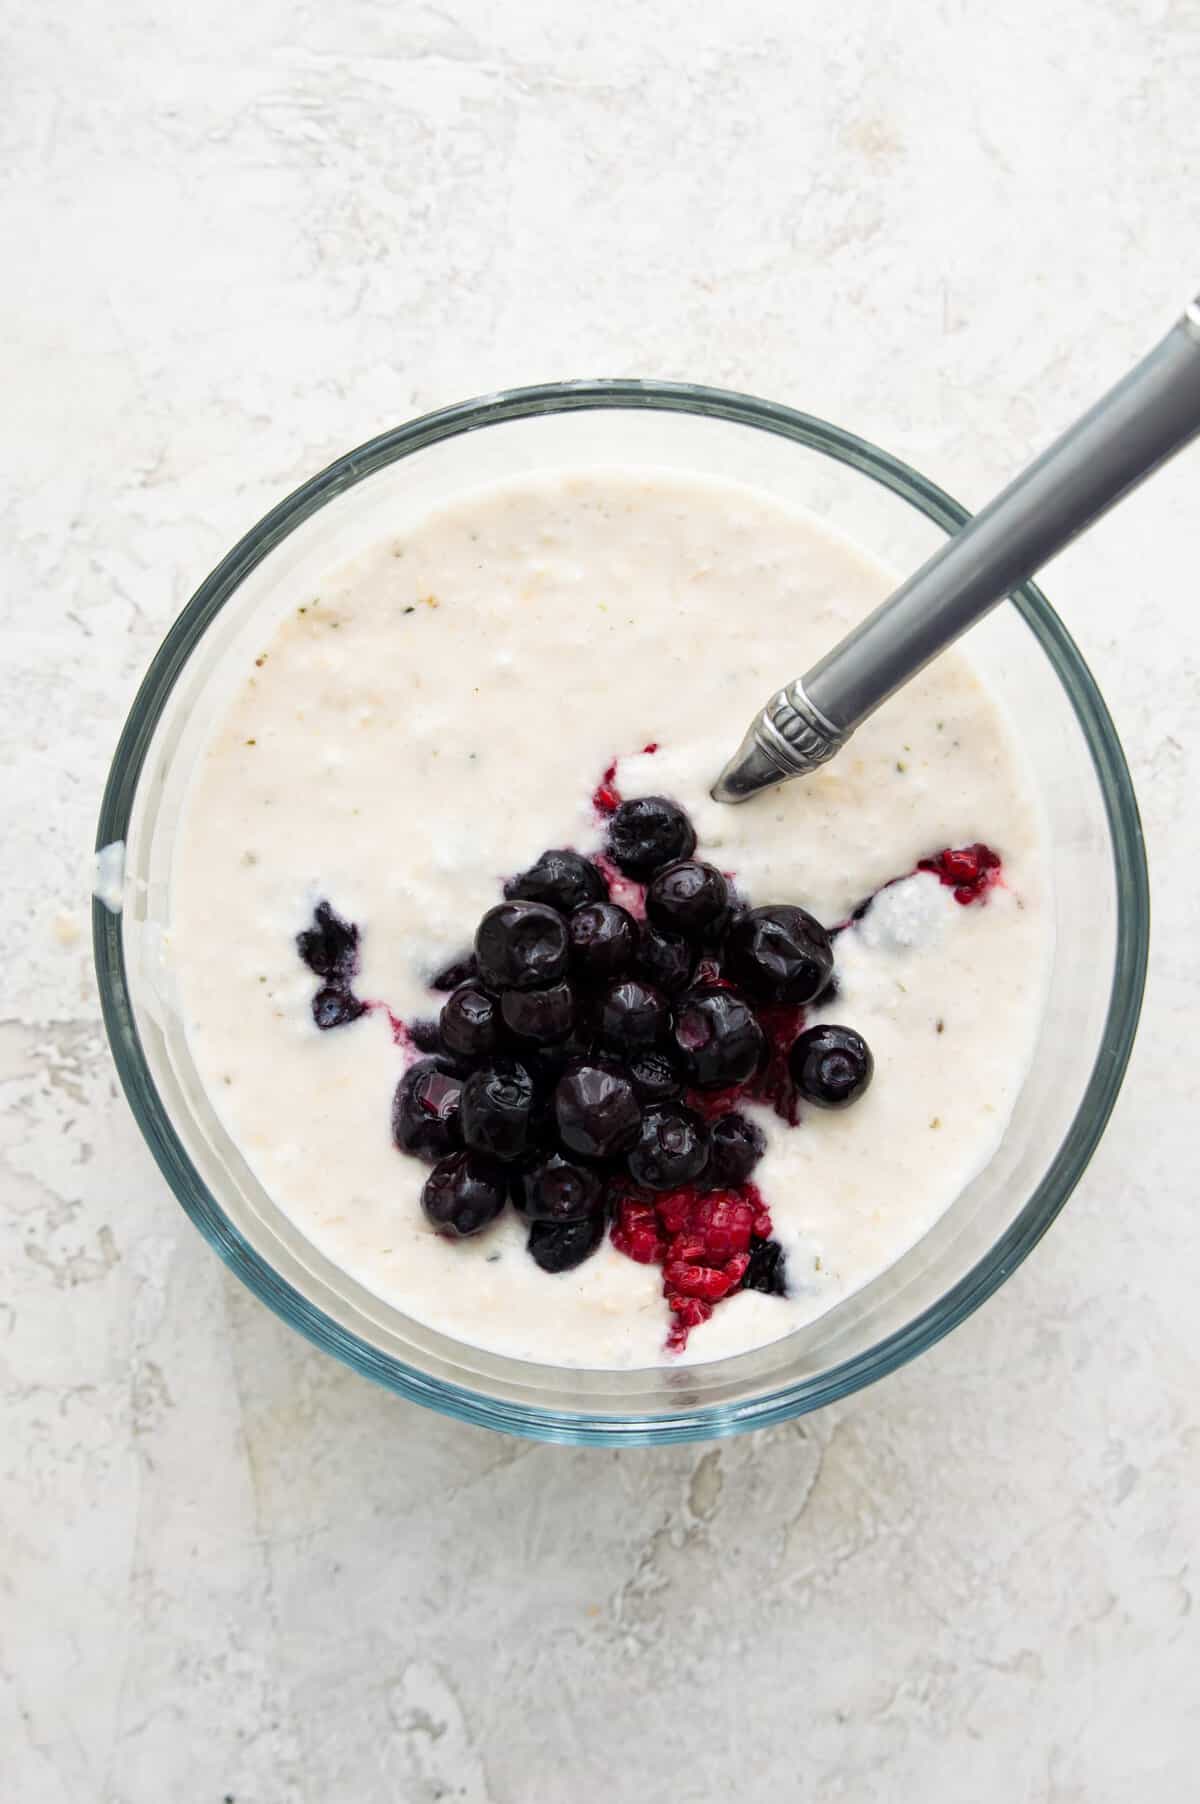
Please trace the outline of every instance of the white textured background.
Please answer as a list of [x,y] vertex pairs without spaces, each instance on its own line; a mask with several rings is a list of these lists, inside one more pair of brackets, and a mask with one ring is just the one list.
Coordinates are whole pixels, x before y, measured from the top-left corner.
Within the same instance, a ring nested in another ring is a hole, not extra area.
[[929,1357],[837,1409],[733,1444],[614,1455],[523,1446],[407,1408],[308,1349],[234,1284],[167,1195],[114,1088],[90,979],[80,875],[106,764],[137,678],[174,611],[230,542],[293,484],[349,445],[425,408],[499,386],[566,375],[649,374],[736,385],[836,418],[902,454],[976,504],[1162,330],[1200,279],[1200,0],[879,0],[509,0],[200,0],[4,1],[0,156],[4,804],[1,1252],[0,1792],[7,1804],[558,1804],[587,1796],[651,1804],[808,1799],[870,1804],[1157,1804],[1196,1796],[1200,1327],[1195,1130],[1199,452],[1182,459],[1056,567],[1047,583],[1109,695],[1140,789],[1156,876],[1155,974],[1131,1079],[1104,1146],[1065,1217],[1004,1292]]

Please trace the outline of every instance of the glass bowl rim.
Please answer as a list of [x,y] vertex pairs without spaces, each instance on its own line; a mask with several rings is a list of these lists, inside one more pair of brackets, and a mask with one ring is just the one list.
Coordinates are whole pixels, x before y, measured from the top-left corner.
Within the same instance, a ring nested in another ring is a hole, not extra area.
[[[289,1325],[360,1373],[411,1400],[461,1420],[538,1440],[605,1445],[658,1444],[720,1437],[763,1427],[828,1404],[891,1372],[940,1340],[985,1301],[1023,1261],[1063,1207],[1091,1158],[1120,1091],[1140,1015],[1149,945],[1148,872],[1136,798],[1116,729],[1085,661],[1040,588],[1027,582],[1009,600],[1028,625],[1067,695],[1087,745],[1102,793],[1113,855],[1117,913],[1112,983],[1102,1039],[1084,1095],[1061,1145],[1016,1218],[982,1258],[911,1322],[819,1376],[787,1384],[757,1398],[670,1415],[614,1415],[539,1408],[499,1400],[424,1373],[345,1330],[280,1276],[236,1230],[189,1160],[153,1082],[136,1026],[125,962],[121,916],[93,900],[93,946],[103,1019],[120,1080],[139,1129],[177,1201],[234,1273]],[[337,495],[393,462],[458,434],[537,415],[598,409],[648,409],[713,418],[775,434],[841,462],[896,494],[949,533],[964,525],[970,513],[933,482],[872,443],[815,416],[743,393],[686,383],[597,378],[509,389],[435,410],[377,436],[334,460],[266,513],[209,573],[169,628],[136,693],[113,757],[98,820],[96,848],[126,839],[140,776],[159,719],[194,647],[241,582],[290,532]]]

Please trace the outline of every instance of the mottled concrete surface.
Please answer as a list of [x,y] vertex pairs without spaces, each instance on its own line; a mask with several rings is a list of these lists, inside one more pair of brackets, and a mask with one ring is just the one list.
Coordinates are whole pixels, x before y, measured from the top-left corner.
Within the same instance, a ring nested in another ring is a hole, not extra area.
[[4,841],[0,1375],[3,1384],[0,1765],[13,1804],[433,1804],[546,1804],[593,1795],[648,1804],[771,1799],[1077,1804],[1196,1795],[1198,1633],[1193,1601],[1200,1461],[1195,1144],[1199,455],[1185,457],[1052,572],[1048,585],[1101,679],[1131,753],[1156,867],[1156,964],[1138,1056],[1110,1134],[1063,1221],[1001,1295],[931,1356],[840,1408],[733,1444],[617,1454],[532,1447],[454,1425],[388,1398],[304,1346],[235,1284],[168,1197],[115,1089],[88,969],[81,873],[106,762],[138,675],[176,608],[239,531],[330,455],[416,411],[489,388],[548,376],[629,373],[698,378],[775,396],[854,425],[977,502],[1148,342],[1200,280],[1199,0],[942,0],[926,6],[534,0],[500,9],[477,0],[204,0],[190,7],[3,4],[3,284]]

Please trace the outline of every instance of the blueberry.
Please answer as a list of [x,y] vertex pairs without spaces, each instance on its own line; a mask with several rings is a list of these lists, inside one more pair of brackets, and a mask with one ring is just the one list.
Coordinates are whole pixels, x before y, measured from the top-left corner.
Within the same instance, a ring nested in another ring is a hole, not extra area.
[[670,1006],[661,992],[634,977],[614,983],[605,993],[601,1001],[599,1021],[599,1036],[604,1044],[623,1053],[652,1046],[662,1041],[670,1029],[671,1017]]
[[675,994],[687,988],[692,980],[696,963],[695,951],[684,938],[659,933],[653,926],[647,925],[642,932],[637,951],[637,966],[656,987],[669,994]]
[[503,1211],[507,1187],[504,1172],[495,1162],[475,1152],[459,1151],[442,1159],[434,1166],[423,1187],[421,1201],[426,1216],[440,1233],[450,1238],[461,1238],[476,1234],[493,1221]]
[[312,1000],[311,1010],[314,1021],[319,1030],[326,1031],[353,1022],[367,1012],[367,1005],[354,996],[349,989],[337,982],[321,986]]
[[566,1148],[585,1157],[604,1159],[628,1151],[637,1139],[642,1114],[633,1087],[627,1079],[600,1063],[592,1062],[575,1066],[561,1078],[555,1092],[555,1114],[560,1138]]
[[461,1121],[462,1079],[449,1069],[445,1061],[431,1058],[419,1061],[408,1068],[396,1088],[392,1108],[392,1130],[395,1143],[401,1150],[433,1163],[458,1148],[461,1143]]
[[755,1124],[742,1114],[731,1112],[718,1118],[711,1126],[709,1163],[705,1173],[705,1181],[711,1188],[737,1188],[747,1181],[766,1148],[765,1136]]
[[320,901],[315,908],[312,926],[296,936],[297,949],[301,959],[315,975],[332,979],[341,979],[344,987],[357,970],[359,933],[357,926],[340,918],[327,901]]
[[646,880],[665,864],[690,856],[696,845],[695,831],[687,815],[674,803],[664,797],[650,796],[621,803],[614,812],[609,823],[608,849],[613,860],[624,874]]
[[592,981],[611,980],[626,971],[632,964],[637,945],[638,933],[634,919],[625,909],[609,901],[597,901],[582,906],[571,916],[568,925],[571,966],[578,975]]
[[692,1082],[700,1088],[718,1088],[744,1083],[755,1073],[766,1052],[765,1037],[754,1013],[732,990],[707,986],[689,992],[677,1006],[673,1037]]
[[543,989],[504,991],[499,1008],[505,1025],[518,1038],[537,1043],[550,1044],[564,1040],[571,1031],[575,1016],[575,999],[570,985],[563,981]]
[[462,1139],[470,1150],[507,1162],[520,1158],[529,1141],[535,1106],[534,1084],[528,1070],[514,1059],[503,1059],[471,1074],[462,1085],[461,1110]]
[[575,1268],[594,1253],[604,1238],[605,1216],[600,1213],[582,1220],[564,1223],[536,1222],[531,1225],[528,1243],[529,1254],[543,1271],[553,1274],[561,1273]]
[[725,940],[724,963],[726,974],[757,1000],[798,1005],[811,1002],[826,985],[834,969],[830,935],[816,918],[798,906],[780,905],[751,909],[734,921]]
[[783,1247],[775,1240],[751,1236],[749,1264],[742,1280],[741,1288],[754,1290],[767,1294],[782,1296],[787,1294],[786,1271],[786,1258]]
[[750,911],[749,905],[734,888],[732,882],[727,879],[727,907],[719,918],[697,936],[696,943],[699,950],[707,956],[721,958],[725,939],[732,926]]
[[594,1214],[602,1205],[602,1179],[595,1170],[579,1162],[555,1153],[519,1171],[513,1180],[513,1200],[520,1213],[531,1221],[564,1222],[575,1221]]
[[649,920],[662,931],[681,935],[689,939],[699,939],[716,928],[728,915],[729,887],[722,873],[710,864],[691,859],[681,859],[656,872],[646,892],[646,909]]
[[798,1090],[809,1102],[826,1109],[841,1109],[856,1101],[870,1085],[874,1068],[873,1056],[864,1039],[854,1029],[832,1024],[822,1024],[807,1030],[797,1038],[789,1054],[789,1070]]
[[410,1021],[406,1024],[409,1039],[418,1050],[426,1054],[442,1054],[445,1048],[438,1019],[421,1018]]
[[480,977],[487,986],[498,990],[541,988],[555,983],[565,975],[568,951],[567,924],[556,911],[542,904],[518,900],[498,904],[485,914],[476,933],[475,949]]
[[548,1046],[528,1045],[520,1049],[520,1059],[533,1080],[536,1094],[540,1098],[546,1095],[552,1096],[559,1080],[571,1066],[579,1061],[579,1050],[570,1050],[570,1041]]
[[644,1113],[638,1141],[628,1156],[628,1169],[635,1183],[651,1190],[669,1190],[690,1182],[699,1175],[708,1161],[709,1147],[708,1129],[700,1116],[678,1104],[648,1107]]
[[440,1034],[447,1051],[467,1058],[483,1057],[495,1050],[500,1038],[500,1016],[497,1000],[476,981],[468,981],[458,986],[447,999],[442,1008],[440,1019]]
[[683,1086],[682,1079],[671,1057],[663,1051],[649,1050],[634,1053],[625,1063],[625,1070],[640,1100],[644,1103],[658,1103],[671,1100],[681,1093]]
[[474,954],[463,953],[433,976],[429,982],[429,987],[435,991],[444,992],[452,991],[479,975]]
[[504,893],[507,899],[522,899],[550,906],[565,915],[587,904],[607,897],[607,887],[602,873],[587,859],[569,849],[546,850],[530,869],[505,884]]

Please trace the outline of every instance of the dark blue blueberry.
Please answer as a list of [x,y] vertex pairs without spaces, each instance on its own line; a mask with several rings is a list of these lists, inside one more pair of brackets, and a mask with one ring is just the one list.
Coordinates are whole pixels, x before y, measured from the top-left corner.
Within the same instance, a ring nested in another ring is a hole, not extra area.
[[789,904],[751,909],[734,921],[724,941],[724,973],[756,1000],[801,1005],[809,1003],[824,989],[833,971],[833,953],[829,934],[816,918],[803,909]]
[[696,950],[682,937],[660,933],[651,925],[646,925],[640,937],[636,961],[639,969],[656,987],[668,994],[675,994],[687,988],[693,977],[696,965]]
[[578,976],[592,982],[610,981],[628,970],[633,962],[638,940],[638,929],[633,917],[622,907],[609,901],[597,901],[583,906],[572,915],[568,923],[571,967]]
[[567,1149],[588,1158],[606,1159],[628,1151],[637,1139],[642,1113],[630,1081],[599,1061],[576,1065],[561,1078],[555,1092],[555,1113],[560,1140]]
[[678,859],[688,858],[695,849],[696,835],[688,816],[674,803],[663,797],[652,796],[621,802],[610,818],[607,849],[619,869],[630,876],[646,881],[664,865]]
[[530,869],[505,883],[504,894],[507,899],[522,899],[543,904],[569,915],[586,904],[601,900],[607,896],[607,887],[602,873],[587,859],[569,849],[552,849],[544,852]]
[[674,1189],[697,1178],[709,1159],[709,1137],[706,1125],[699,1115],[677,1103],[649,1107],[644,1112],[638,1141],[628,1156],[628,1169],[635,1183],[647,1189],[662,1191]]
[[542,988],[555,983],[565,975],[568,955],[568,939],[565,921],[554,909],[538,903],[519,900],[500,903],[484,914],[476,934],[475,951],[479,975],[485,985],[494,990]]
[[466,1058],[485,1057],[497,1048],[500,1036],[500,1015],[497,1000],[476,981],[467,981],[457,987],[443,1004],[440,1020],[440,1036],[448,1051]]
[[519,1212],[532,1221],[562,1222],[575,1221],[594,1214],[602,1205],[602,1179],[595,1169],[557,1153],[521,1168],[514,1176],[512,1188],[513,1201]]
[[737,1188],[747,1181],[765,1150],[766,1142],[764,1134],[753,1122],[740,1113],[731,1112],[721,1116],[711,1125],[709,1162],[704,1175],[705,1183],[714,1188]]
[[340,918],[327,901],[320,901],[315,908],[312,926],[297,935],[296,944],[300,958],[314,974],[328,979],[339,980],[346,988],[358,967],[359,928],[355,925]]
[[420,1051],[427,1054],[439,1054],[445,1051],[438,1020],[426,1018],[420,1018],[406,1023],[409,1038],[414,1046]]
[[765,1037],[758,1020],[746,1003],[731,990],[717,987],[703,987],[690,992],[677,1004],[673,1039],[693,1084],[701,1088],[721,1088],[744,1083],[756,1072],[767,1051]]
[[729,907],[729,888],[725,877],[712,865],[692,859],[680,859],[657,872],[646,891],[646,910],[648,919],[663,932],[697,940],[716,929],[727,918]]
[[423,1187],[421,1201],[426,1216],[441,1234],[453,1239],[475,1235],[497,1218],[504,1208],[507,1186],[504,1171],[494,1161],[474,1152],[462,1150],[445,1157],[435,1165]]
[[766,1294],[782,1296],[787,1294],[786,1271],[786,1257],[782,1246],[775,1240],[751,1236],[749,1264],[742,1280],[741,1288],[758,1291]]
[[442,1059],[426,1058],[410,1066],[396,1087],[392,1108],[392,1130],[395,1143],[401,1150],[433,1163],[458,1148],[462,1141],[460,1118],[463,1082]]
[[477,964],[473,954],[464,953],[440,970],[430,979],[429,987],[435,991],[444,992],[452,991],[477,976]]
[[502,1019],[509,1031],[520,1039],[539,1044],[553,1044],[565,1040],[572,1030],[575,1017],[575,998],[570,985],[564,981],[542,989],[526,990],[511,989],[503,993],[500,1005]]
[[325,1031],[351,1023],[367,1012],[367,1005],[355,997],[349,989],[338,983],[323,985],[314,996],[311,1007],[313,1019],[318,1029]]
[[816,1106],[833,1110],[845,1108],[861,1097],[871,1082],[874,1069],[873,1055],[864,1039],[855,1030],[834,1024],[821,1024],[805,1031],[795,1041],[789,1054],[789,1068],[793,1081],[801,1095]]
[[599,1020],[599,1037],[607,1047],[626,1055],[636,1050],[647,1049],[664,1040],[671,1027],[671,1009],[666,997],[652,986],[635,978],[628,978],[613,984],[605,993],[601,1002]]
[[468,1149],[505,1162],[516,1160],[525,1152],[530,1136],[535,1107],[535,1091],[532,1079],[526,1068],[515,1060],[504,1059],[471,1074],[462,1085],[461,1114],[462,1138]]
[[575,1268],[594,1253],[603,1240],[605,1229],[605,1216],[601,1213],[583,1220],[564,1223],[536,1222],[531,1225],[527,1249],[537,1265],[547,1273],[558,1274]]

